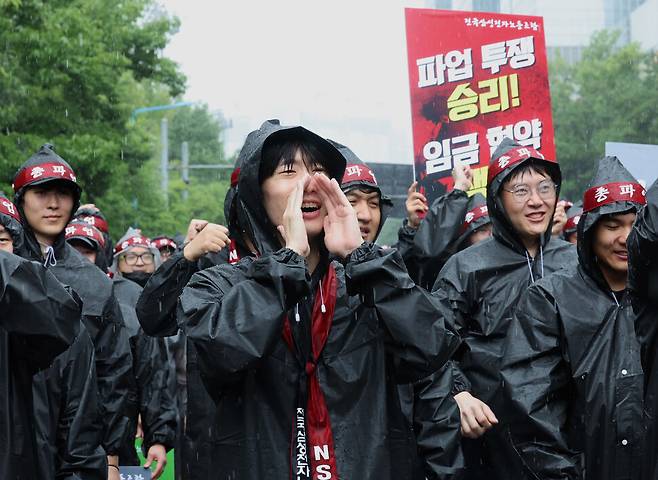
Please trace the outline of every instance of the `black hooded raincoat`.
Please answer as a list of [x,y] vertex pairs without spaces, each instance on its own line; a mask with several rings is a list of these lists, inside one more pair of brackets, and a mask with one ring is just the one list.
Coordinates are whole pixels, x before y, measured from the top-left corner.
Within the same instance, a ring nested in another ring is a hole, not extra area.
[[[71,287],[83,302],[82,320],[94,344],[96,369],[101,418],[103,429],[102,445],[108,455],[117,454],[122,441],[128,433],[128,421],[133,415],[128,410],[127,398],[134,393],[135,385],[131,375],[132,360],[128,338],[118,303],[113,295],[111,280],[98,268],[92,264],[65,241],[64,230],[56,239],[45,260],[42,254],[41,248],[22,211],[22,197],[28,185],[16,191],[14,202],[21,212],[24,229],[24,243],[18,252],[22,257],[43,263],[57,278],[63,284]],[[70,165],[60,157],[48,146],[43,146],[38,152],[27,160],[18,170],[17,177],[25,169],[33,169],[42,165],[58,164],[70,170]],[[80,190],[74,183],[70,182],[75,188],[77,193],[73,210],[77,208]],[[54,179],[43,176],[43,180],[29,184],[34,185]]]
[[9,480],[39,478],[37,463],[38,446],[34,434],[34,422],[32,410],[32,376],[38,371],[49,367],[55,358],[69,347],[80,332],[80,306],[51,273],[40,265],[0,250],[0,434],[0,478]]
[[[461,251],[450,258],[441,271],[433,289],[445,317],[457,327],[464,342],[455,357],[456,365],[470,382],[470,393],[491,407],[500,422],[477,440],[463,439],[463,445],[468,478],[515,479],[520,477],[522,470],[518,456],[512,449],[504,433],[504,421],[508,414],[507,407],[503,404],[499,372],[503,356],[504,342],[518,300],[530,284],[546,275],[576,262],[576,254],[574,246],[558,239],[551,239],[551,223],[540,239],[539,253],[533,259],[528,253],[505,213],[499,194],[504,182],[516,168],[531,160],[544,165],[557,185],[559,195],[560,173],[557,163],[543,160],[539,153],[534,158],[524,153],[526,149],[506,138],[495,152],[492,161],[502,166],[487,185],[487,200],[488,212],[493,225],[493,237]],[[515,156],[522,160],[510,162]]]
[[478,217],[471,222],[466,223],[465,218],[468,212],[477,207],[486,206],[486,199],[480,194],[476,194],[470,197],[465,192],[455,188],[450,192],[439,197],[433,202],[425,218],[421,223],[413,240],[412,255],[419,266],[419,274],[417,282],[428,289],[432,288],[441,269],[452,255],[466,247],[465,241],[474,231],[490,222],[488,215]]
[[[261,255],[258,259],[246,258],[236,265],[212,267],[195,275],[181,296],[179,319],[186,334],[198,350],[201,372],[210,392],[218,403],[215,479],[291,478],[291,456],[293,427],[300,383],[309,379],[299,359],[291,351],[282,337],[286,322],[295,345],[310,340],[308,329],[313,291],[321,273],[330,266],[325,261],[311,278],[303,258],[291,250],[279,248],[274,228],[267,219],[260,190],[259,167],[263,145],[274,135],[306,136],[324,150],[333,177],[341,178],[345,164],[339,154],[320,138],[299,127],[284,127],[267,121],[250,144],[245,145],[248,155],[241,169],[239,191],[249,191],[249,196],[238,195],[240,220]],[[314,365],[329,413],[338,473],[342,478],[377,479],[410,478],[411,469],[397,471],[398,464],[409,463],[407,458],[396,458],[391,452],[408,452],[407,435],[393,425],[404,425],[394,381],[409,382],[440,366],[455,348],[456,338],[444,325],[430,296],[411,281],[396,251],[383,251],[371,244],[364,244],[351,254],[345,265],[332,261],[338,283],[335,310],[325,346]],[[408,311],[418,312],[414,320],[409,320]],[[301,322],[285,320],[294,318],[297,310]]]
[[[652,478],[640,476],[646,453],[656,449],[646,441],[648,428],[656,422],[645,408],[645,390],[654,356],[653,340],[656,328],[656,311],[651,311],[644,302],[634,301],[627,291],[613,293],[602,275],[592,248],[595,225],[605,215],[639,210],[640,203],[619,199],[584,212],[578,224],[578,263],[539,281],[530,287],[519,304],[508,340],[502,377],[514,412],[511,431],[515,446],[529,470],[531,478],[546,479],[582,478],[604,480]],[[614,188],[608,184],[625,183],[641,191],[641,187],[615,157],[607,157],[600,161],[598,172],[587,189]]]

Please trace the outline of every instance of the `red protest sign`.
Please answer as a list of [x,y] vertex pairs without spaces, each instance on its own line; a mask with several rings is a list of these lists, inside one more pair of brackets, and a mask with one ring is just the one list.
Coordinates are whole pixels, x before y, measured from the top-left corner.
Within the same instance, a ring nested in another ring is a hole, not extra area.
[[555,153],[543,21],[541,17],[503,14],[415,9],[405,9],[415,168],[416,179],[430,199],[453,186],[451,171],[458,161],[474,168],[474,190],[484,193],[490,156],[505,136],[539,151],[547,158],[555,159]]

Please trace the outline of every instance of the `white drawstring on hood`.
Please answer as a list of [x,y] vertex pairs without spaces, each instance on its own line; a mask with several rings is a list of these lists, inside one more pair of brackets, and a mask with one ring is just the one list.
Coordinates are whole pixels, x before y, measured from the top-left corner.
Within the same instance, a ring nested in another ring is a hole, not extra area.
[[46,268],[53,267],[57,265],[57,260],[55,254],[54,248],[50,245],[46,246],[47,245],[39,244],[42,248],[43,253],[45,259],[43,265]]
[[[526,258],[528,267],[530,274],[532,283],[534,283],[535,279],[532,268],[530,257],[526,249],[525,254]],[[540,263],[541,275],[540,279],[544,277],[544,265],[543,252],[543,248],[540,244]]]
[[324,302],[322,287],[322,282],[320,278],[319,285],[321,300],[321,311],[322,313],[326,313],[326,308]]

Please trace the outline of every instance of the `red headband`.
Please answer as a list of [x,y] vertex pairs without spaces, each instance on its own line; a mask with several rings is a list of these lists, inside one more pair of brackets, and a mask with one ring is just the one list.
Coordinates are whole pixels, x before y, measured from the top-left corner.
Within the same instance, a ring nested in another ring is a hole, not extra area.
[[344,175],[343,174],[342,184],[345,184],[358,181],[367,182],[373,184],[377,187],[377,181],[375,176],[371,169],[364,164],[348,164],[346,167]]
[[81,238],[79,237],[90,239],[98,243],[101,248],[104,247],[105,242],[104,238],[102,234],[98,229],[83,222],[79,223],[72,223],[68,225],[65,229],[65,237],[67,240],[73,238]]
[[0,198],[0,213],[7,215],[11,217],[20,222],[20,216],[15,206],[12,202],[5,198]]
[[149,238],[139,235],[135,235],[116,245],[114,251],[114,255],[117,255],[128,248],[138,246],[142,247],[149,248],[153,247],[151,240]]
[[60,179],[70,181],[77,183],[77,179],[73,171],[67,166],[61,163],[44,163],[30,167],[27,167],[20,171],[14,180],[13,185],[14,192],[18,192],[23,187],[32,183],[38,180],[47,179],[55,180]]
[[494,178],[501,172],[510,165],[514,165],[529,158],[533,158],[546,161],[548,162],[557,163],[555,160],[547,159],[542,154],[532,147],[522,147],[517,147],[507,152],[495,160],[492,160],[489,165],[488,176],[488,183],[491,183]]
[[489,217],[488,213],[488,209],[487,205],[482,205],[477,207],[476,207],[468,212],[465,216],[464,222],[461,228],[461,233],[464,233],[472,223],[479,219],[483,217]]
[[152,241],[152,243],[156,248],[161,249],[159,248],[169,247],[175,250],[177,247],[176,243],[172,240],[168,238],[164,237],[163,238],[159,238]]
[[102,218],[98,216],[92,215],[81,216],[77,217],[77,219],[84,222],[97,228],[101,231],[105,233],[109,233],[109,227],[107,221]]
[[563,231],[568,231],[577,229],[577,226],[579,222],[582,215],[583,214],[579,214],[569,218],[568,219],[563,228]]
[[584,195],[583,208],[583,213],[588,212],[603,205],[623,201],[628,201],[640,204],[646,204],[646,189],[641,185],[634,182],[615,182],[593,187],[587,190]]

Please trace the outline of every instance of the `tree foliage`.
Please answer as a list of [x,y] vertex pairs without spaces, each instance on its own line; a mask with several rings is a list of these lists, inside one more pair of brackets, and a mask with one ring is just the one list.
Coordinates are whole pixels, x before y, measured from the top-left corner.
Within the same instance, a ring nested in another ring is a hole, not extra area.
[[71,163],[83,188],[83,201],[97,204],[108,218],[113,236],[118,238],[129,225],[140,226],[150,235],[183,231],[191,215],[223,222],[223,200],[228,181],[200,182],[193,179],[187,203],[180,200],[183,184],[173,170],[168,208],[165,194],[158,189],[159,122],[165,115],[171,121],[174,144],[186,140],[190,142],[192,163],[216,163],[221,160],[220,127],[206,108],[144,115],[130,122],[131,112],[139,107],[171,104],[185,91],[185,81],[176,64],[162,55],[162,50],[178,27],[178,20],[171,17],[151,0],[0,0],[0,177],[0,189],[9,195],[11,180],[19,166],[44,143],[53,143],[58,153]]
[[223,158],[223,147],[220,141],[221,126],[218,121],[208,110],[207,106],[202,105],[192,108],[184,108],[176,110],[173,114],[169,131],[170,144],[172,157],[180,158],[181,144],[187,140],[189,147],[190,161],[196,164],[212,164],[225,163],[227,159]]
[[605,142],[656,143],[658,136],[658,57],[652,52],[643,52],[637,44],[630,44],[620,48],[616,46],[619,33],[604,31],[594,35],[580,62],[571,65],[559,60],[551,65],[551,89],[557,153],[561,166],[564,180],[563,191],[565,197],[574,199],[581,198],[587,183],[593,175],[597,161],[605,152]]
[[152,5],[150,0],[126,0],[115,2],[100,0],[22,0],[1,4],[0,9],[0,43],[3,47],[0,62],[0,173],[5,181],[11,178],[20,164],[44,142],[52,143],[63,156],[71,161],[90,199],[94,200],[107,192],[116,170],[126,169],[133,172],[151,156],[151,145],[143,130],[128,127],[128,119],[134,106],[128,91],[137,81],[151,81],[166,85],[172,97],[184,91],[185,79],[173,62],[161,56],[160,52],[178,25],[177,20],[164,15],[145,17]]

